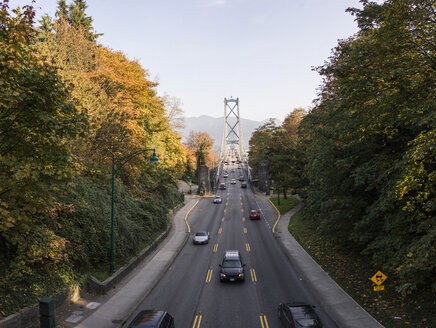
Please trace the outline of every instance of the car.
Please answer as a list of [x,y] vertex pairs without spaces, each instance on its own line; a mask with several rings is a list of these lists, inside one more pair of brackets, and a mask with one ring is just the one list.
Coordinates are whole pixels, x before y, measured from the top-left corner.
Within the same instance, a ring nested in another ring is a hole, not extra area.
[[220,183],[219,188],[221,190],[225,190],[226,188],[226,184],[224,183]]
[[218,266],[220,266],[220,282],[229,281],[238,281],[245,282],[245,269],[244,271],[245,264],[243,264],[241,253],[237,250],[228,250],[224,252],[222,263]]
[[278,309],[278,315],[283,327],[304,327],[321,328],[322,324],[314,309],[316,307],[305,303],[296,302],[294,303],[289,303],[279,304]]
[[229,174],[228,176],[228,173],[224,173],[223,176],[224,178],[228,178]]
[[232,173],[236,172],[235,171],[232,167],[231,172]]
[[241,164],[240,166],[239,164],[238,169],[242,169]]
[[239,176],[239,181],[244,181],[244,176],[242,175]]
[[251,210],[250,213],[249,217],[251,218],[249,219],[260,219],[260,211],[258,210]]
[[247,188],[247,181],[246,183],[245,181],[241,183],[241,188]]
[[138,313],[138,314],[132,321],[127,328],[174,328],[175,326],[174,321],[174,317],[165,311],[155,310],[144,310]]
[[236,180],[234,179],[232,179],[231,182],[231,184],[236,184]]
[[213,203],[217,204],[221,204],[222,202],[222,198],[218,195],[216,195],[213,200]]
[[208,244],[210,239],[210,235],[209,232],[204,231],[200,231],[196,233],[195,234],[193,240],[193,244],[198,245],[204,244]]

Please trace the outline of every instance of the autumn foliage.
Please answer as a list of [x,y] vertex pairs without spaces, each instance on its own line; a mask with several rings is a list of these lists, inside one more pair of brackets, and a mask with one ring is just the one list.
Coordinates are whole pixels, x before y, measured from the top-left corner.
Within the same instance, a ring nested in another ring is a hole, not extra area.
[[40,27],[35,29],[33,8],[29,5],[19,10],[9,10],[7,1],[0,2],[0,248],[0,317],[34,302],[42,295],[48,295],[80,279],[93,268],[108,266],[109,250],[110,184],[113,153],[119,159],[144,148],[155,148],[160,162],[157,166],[149,163],[150,152],[132,159],[116,173],[116,262],[120,263],[151,241],[167,226],[166,211],[181,201],[176,182],[185,170],[186,152],[179,135],[172,129],[164,101],[156,92],[157,83],[150,81],[146,70],[122,53],[99,45],[91,25],[92,20],[83,13],[86,8],[84,1],[75,0],[68,9],[60,1],[56,19],[45,16]]

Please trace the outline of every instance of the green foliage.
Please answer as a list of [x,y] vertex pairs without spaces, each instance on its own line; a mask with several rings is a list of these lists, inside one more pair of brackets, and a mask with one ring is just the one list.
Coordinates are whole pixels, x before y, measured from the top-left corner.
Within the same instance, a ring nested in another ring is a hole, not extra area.
[[303,173],[308,182],[298,191],[306,200],[307,205],[304,217],[313,220],[321,231],[345,246],[371,257],[374,263],[397,281],[397,290],[404,293],[434,285],[436,276],[435,189],[435,125],[436,105],[435,88],[434,45],[434,9],[432,1],[391,0],[381,4],[364,2],[364,10],[350,9],[356,16],[361,31],[354,37],[340,42],[329,62],[317,70],[326,78],[317,105],[303,121],[300,127],[299,147],[304,155],[305,164]]
[[[255,168],[259,168],[263,160],[269,160],[269,148],[272,142],[275,131],[278,129],[272,117],[268,122],[256,129],[253,134],[249,141],[250,150],[249,151],[249,163],[250,167]],[[257,176],[258,170],[255,169],[253,173]]]
[[181,201],[175,182],[180,176],[185,164],[185,153],[179,137],[170,127],[162,99],[157,96],[154,88],[157,84],[147,79],[148,74],[137,62],[128,60],[125,55],[97,45],[89,33],[85,2],[76,0],[69,9],[64,1],[59,1],[58,21],[44,15],[41,30],[32,27],[34,14],[32,6],[10,12],[6,1],[0,2],[0,248],[0,317],[10,314],[22,307],[32,304],[43,295],[49,295],[73,283],[80,283],[90,268],[109,266],[110,184],[112,152],[120,159],[145,148],[155,147],[160,161],[158,165],[149,164],[148,156],[136,156],[116,172],[115,205],[115,238],[116,264],[122,264],[145,245],[150,244],[168,225],[167,212]]

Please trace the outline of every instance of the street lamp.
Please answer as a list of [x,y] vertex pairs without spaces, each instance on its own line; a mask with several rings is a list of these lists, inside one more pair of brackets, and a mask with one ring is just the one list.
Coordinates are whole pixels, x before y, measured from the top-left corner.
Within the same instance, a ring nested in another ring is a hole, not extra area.
[[[138,155],[148,151],[153,151],[153,155],[150,158],[150,163],[159,163],[159,160],[156,154],[154,147],[153,149],[145,149],[139,150],[128,155],[120,158],[116,158],[114,153],[112,153],[112,187],[111,210],[111,233],[110,256],[110,272],[111,276],[115,271],[114,264],[114,197],[115,177],[116,171],[122,168],[125,164]],[[119,166],[116,168],[115,161],[119,161]]]

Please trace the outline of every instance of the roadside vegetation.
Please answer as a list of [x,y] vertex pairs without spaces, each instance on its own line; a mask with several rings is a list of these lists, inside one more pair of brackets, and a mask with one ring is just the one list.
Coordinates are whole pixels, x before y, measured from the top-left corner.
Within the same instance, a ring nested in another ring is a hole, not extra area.
[[[250,165],[255,173],[263,160],[267,160],[272,186],[282,194],[290,193],[299,195],[306,206],[292,228],[293,234],[299,226],[306,227],[315,234],[307,235],[307,247],[321,263],[336,263],[327,268],[328,272],[353,282],[361,292],[362,302],[372,312],[374,293],[368,285],[369,278],[379,270],[388,276],[383,297],[385,307],[378,318],[393,327],[403,326],[429,327],[434,326],[434,318],[429,309],[435,309],[436,289],[436,96],[435,47],[435,10],[433,1],[389,0],[382,2],[362,1],[363,9],[347,9],[355,18],[360,30],[354,36],[340,41],[324,65],[316,69],[324,79],[313,107],[308,111],[298,107],[286,117],[282,125],[277,126],[273,119],[256,130],[250,140]],[[406,318],[397,322],[388,322],[395,315]],[[331,254],[322,252],[333,249],[338,258],[334,261]],[[361,297],[349,287],[352,296]]]
[[[82,0],[75,0],[68,6],[65,1],[59,1],[55,17],[44,16],[40,23],[35,23],[33,7],[28,6],[15,10],[9,9],[7,0],[0,2],[0,249],[0,318],[16,312],[23,307],[35,304],[39,298],[52,295],[70,285],[83,283],[88,273],[109,270],[112,153],[116,156],[115,195],[115,264],[117,268],[127,262],[129,258],[151,243],[168,225],[166,213],[182,200],[176,184],[187,169],[187,151],[175,129],[181,125],[180,109],[177,101],[167,95],[158,97],[155,89],[158,83],[150,81],[148,71],[122,53],[98,44],[98,34],[93,30],[91,17],[86,15],[86,3]],[[155,148],[160,163],[150,163],[151,151],[133,158],[121,168],[119,159],[146,148]]]
[[330,276],[352,297],[368,312],[387,328],[414,327],[436,327],[436,319],[434,315],[435,303],[432,290],[423,291],[419,294],[415,294],[408,296],[400,296],[395,290],[395,283],[390,276],[384,283],[386,289],[380,293],[380,310],[378,304],[378,295],[373,290],[373,284],[369,279],[377,270],[367,258],[357,255],[353,252],[338,245],[334,240],[330,240],[318,232],[312,222],[303,219],[300,212],[291,217],[289,224],[289,231],[298,242],[323,269]]

